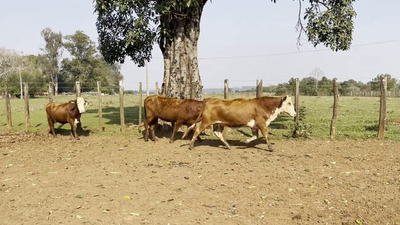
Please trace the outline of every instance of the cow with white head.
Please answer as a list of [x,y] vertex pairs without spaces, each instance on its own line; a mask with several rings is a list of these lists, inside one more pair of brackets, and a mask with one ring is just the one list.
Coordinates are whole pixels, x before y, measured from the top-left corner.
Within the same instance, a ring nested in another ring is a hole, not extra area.
[[63,104],[52,102],[47,104],[46,109],[47,117],[50,131],[55,138],[54,123],[58,122],[62,124],[69,123],[71,127],[71,137],[76,138],[74,139],[80,140],[76,132],[76,127],[77,123],[80,123],[81,114],[85,112],[85,105],[88,105],[88,102],[81,97],[77,97],[77,100],[72,100],[67,103],[61,103]]

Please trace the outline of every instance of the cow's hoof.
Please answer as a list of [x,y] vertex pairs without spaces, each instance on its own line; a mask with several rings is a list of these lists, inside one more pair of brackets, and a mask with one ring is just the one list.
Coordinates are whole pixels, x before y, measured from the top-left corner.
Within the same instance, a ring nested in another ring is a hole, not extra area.
[[273,152],[274,151],[274,147],[273,149],[272,144],[268,145],[268,151]]

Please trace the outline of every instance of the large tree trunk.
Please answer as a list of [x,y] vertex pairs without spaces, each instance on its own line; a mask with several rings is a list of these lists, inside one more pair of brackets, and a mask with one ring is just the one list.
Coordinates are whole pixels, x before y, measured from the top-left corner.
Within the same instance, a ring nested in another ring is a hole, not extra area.
[[162,16],[161,21],[163,27],[171,31],[171,38],[163,36],[160,40],[160,47],[163,54],[164,62],[164,78],[162,88],[162,95],[169,97],[187,98],[202,99],[202,85],[199,72],[197,52],[197,46],[200,30],[200,20],[203,8],[206,1],[202,5],[197,8],[193,8],[183,13],[174,13],[168,16]]

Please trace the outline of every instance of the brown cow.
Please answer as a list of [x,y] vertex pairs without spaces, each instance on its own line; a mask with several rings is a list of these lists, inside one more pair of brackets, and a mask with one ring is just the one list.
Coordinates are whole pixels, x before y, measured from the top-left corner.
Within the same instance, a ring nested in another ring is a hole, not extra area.
[[[248,126],[252,128],[252,132],[256,128],[260,130],[264,136],[269,149],[272,150],[272,146],[269,141],[267,127],[280,113],[286,113],[292,116],[296,115],[295,109],[289,96],[279,97],[268,97],[264,96],[259,98],[247,99],[219,100],[221,99],[206,99],[201,113],[195,123],[202,121],[200,125],[196,130],[190,143],[189,149],[193,149],[195,140],[200,133],[207,127],[214,124],[221,124],[224,126],[239,127],[244,126]],[[216,132],[216,134],[229,150],[230,147],[223,137],[221,132]]]
[[[155,95],[146,98],[144,102],[144,107],[145,117],[144,126],[146,131],[145,136],[145,141],[148,141],[149,131],[149,126],[152,133],[153,139],[151,140],[156,141],[156,135],[155,137],[154,127],[157,123],[159,119],[169,122],[175,123],[172,134],[170,140],[171,144],[174,140],[174,135],[181,125],[191,126],[195,122],[199,115],[201,111],[203,105],[203,101],[201,101],[190,99],[182,99],[172,98]],[[200,138],[197,139],[201,140]]]
[[54,138],[55,136],[54,123],[58,122],[62,124],[69,123],[71,127],[71,137],[75,138],[75,139],[79,140],[75,127],[77,123],[80,123],[81,114],[85,112],[84,104],[85,105],[89,104],[81,97],[79,97],[75,100],[72,100],[67,103],[56,103],[52,102],[47,104],[46,109],[47,117],[50,130]]

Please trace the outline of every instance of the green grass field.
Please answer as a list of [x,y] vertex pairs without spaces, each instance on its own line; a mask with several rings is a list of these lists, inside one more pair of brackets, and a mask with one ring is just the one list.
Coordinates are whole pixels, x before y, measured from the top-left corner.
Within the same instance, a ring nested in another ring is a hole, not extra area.
[[[379,116],[379,97],[340,97],[339,101],[338,120],[336,126],[336,139],[364,139],[377,137]],[[111,135],[109,134],[135,135],[140,136],[136,129],[130,130],[128,126],[139,123],[139,109],[138,105],[139,99],[139,95],[126,95],[124,99],[124,107],[126,130],[125,134],[120,133],[120,121],[119,100],[119,96],[102,96],[103,128],[103,132],[100,132],[98,114],[98,96],[83,96],[90,103],[86,108],[87,112],[82,117],[83,126],[85,130],[90,130],[92,134]],[[330,125],[332,117],[333,97],[310,97],[300,96],[300,120],[301,127],[309,133],[307,137],[321,139],[330,138]],[[34,98],[29,100],[30,112],[30,125],[29,132],[48,132],[48,128],[46,116],[45,107],[48,102],[48,98]],[[400,98],[388,98],[387,103],[387,125],[385,133],[385,139],[396,140],[400,140],[400,112],[398,109],[400,106]],[[293,118],[283,115],[272,122],[269,130],[273,135],[273,139],[283,139],[291,137],[294,126]],[[20,132],[25,130],[25,121],[24,104],[23,100],[17,99],[11,99],[12,113],[12,127],[10,131]],[[229,134],[228,139],[241,139],[242,135],[250,136],[250,128],[244,127],[234,131]],[[5,100],[1,99],[3,103],[0,109],[0,131],[7,131],[5,104]],[[55,102],[66,102],[74,98],[74,96],[57,96]],[[223,95],[208,95],[204,97],[215,97],[222,98]],[[60,129],[70,130],[68,123]],[[56,129],[61,125],[56,124]],[[247,95],[243,97],[253,97]],[[142,121],[144,116],[142,113]]]

